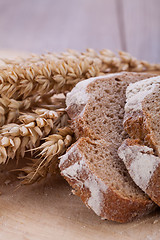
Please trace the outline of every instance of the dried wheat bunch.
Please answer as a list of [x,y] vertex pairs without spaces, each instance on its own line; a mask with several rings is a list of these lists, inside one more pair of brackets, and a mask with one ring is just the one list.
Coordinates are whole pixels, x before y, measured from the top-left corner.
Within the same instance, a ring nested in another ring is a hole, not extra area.
[[20,96],[24,98],[31,96],[38,92],[40,96],[41,95],[46,94],[48,91],[53,90],[57,93],[68,91],[72,89],[76,83],[82,80],[90,77],[94,77],[109,72],[132,71],[140,72],[145,71],[160,71],[160,64],[150,64],[147,62],[138,60],[127,53],[121,51],[118,56],[109,50],[103,50],[98,53],[92,49],[88,49],[85,53],[81,53],[71,50],[65,53],[58,54],[50,53],[43,55],[38,56],[38,55],[32,56],[26,59],[22,59],[15,61],[4,60],[6,63],[6,67],[0,69],[0,92],[1,96],[5,96],[16,99]]
[[40,139],[44,138],[46,136],[50,133],[55,132],[57,128],[65,126],[68,120],[68,116],[65,111],[64,109],[59,110],[55,111],[46,109],[37,109],[33,112],[35,113],[24,114],[19,117],[19,119],[22,123],[23,124],[18,124],[12,123],[2,126],[2,127],[0,131],[0,163],[5,163],[10,159],[17,158],[18,161],[19,157],[24,157],[26,149],[30,150],[40,145]]
[[31,184],[42,179],[42,178],[46,177],[48,173],[49,173],[53,174],[58,172],[58,157],[64,154],[67,149],[73,142],[73,132],[69,127],[65,127],[58,130],[56,134],[49,135],[49,136],[45,138],[45,142],[36,149],[41,150],[41,152],[37,155],[41,157],[40,158],[32,159],[32,163],[25,167],[21,169],[26,175],[22,177],[19,178],[23,180],[21,183],[24,184]]
[[12,122],[13,123],[18,122],[19,116],[21,111],[25,111],[30,109],[32,106],[32,108],[37,105],[38,101],[35,97],[25,98],[27,99],[21,100],[10,99],[4,96],[3,98],[0,98],[0,127],[2,127],[4,125]]

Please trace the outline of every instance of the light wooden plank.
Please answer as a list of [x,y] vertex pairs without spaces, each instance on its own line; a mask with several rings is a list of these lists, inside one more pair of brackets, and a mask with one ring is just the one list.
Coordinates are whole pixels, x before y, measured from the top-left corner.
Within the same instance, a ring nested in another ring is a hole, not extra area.
[[89,47],[99,50],[104,48],[108,48],[114,50],[121,49],[121,45],[119,36],[118,21],[116,11],[116,0],[100,0],[96,1],[90,0],[38,0],[29,0],[25,1],[17,0],[7,0],[5,1],[0,1],[0,31],[1,35],[0,40],[0,47],[3,48],[17,49],[25,51],[40,52],[44,52],[45,50],[52,51],[62,51],[68,48],[83,50]]
[[127,46],[127,50],[134,55],[139,58],[145,59],[149,61],[158,62],[160,62],[160,6],[160,1],[158,0],[133,0],[135,1],[122,0],[124,12],[124,18],[125,30]]

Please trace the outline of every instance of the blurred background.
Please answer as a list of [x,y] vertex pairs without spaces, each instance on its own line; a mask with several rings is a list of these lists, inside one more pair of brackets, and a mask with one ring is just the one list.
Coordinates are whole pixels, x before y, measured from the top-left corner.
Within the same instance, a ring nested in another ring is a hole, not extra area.
[[160,62],[160,0],[0,0],[0,50],[7,50],[39,53],[43,53],[47,51],[63,51],[69,48],[76,49],[82,51],[88,48],[92,48],[99,50],[106,48],[110,49],[114,51],[121,50],[127,51],[138,58],[154,62]]

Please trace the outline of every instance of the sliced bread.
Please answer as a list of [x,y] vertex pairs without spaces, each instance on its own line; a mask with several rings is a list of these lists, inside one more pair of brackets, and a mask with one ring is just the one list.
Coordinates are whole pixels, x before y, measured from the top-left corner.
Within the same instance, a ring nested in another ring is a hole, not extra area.
[[118,154],[119,156],[123,161],[130,175],[134,181],[154,202],[160,206],[160,158],[154,155],[153,150],[153,149],[143,145],[142,146],[138,140],[136,140],[126,139],[119,148],[118,150]]
[[153,148],[158,156],[160,156],[160,76],[154,77],[141,81],[131,84],[127,87],[126,94],[125,116],[124,117],[124,127],[127,132],[131,138],[143,140],[145,144]]
[[68,151],[65,155],[61,157],[59,166],[61,171],[62,176],[66,179],[75,190],[75,194],[79,195],[84,203],[94,211],[95,213],[103,218],[120,222],[126,222],[146,214],[154,209],[155,205],[148,197],[133,181],[128,173],[124,164],[118,156],[117,151],[122,142],[126,137],[123,127],[123,123],[125,99],[125,91],[130,82],[134,82],[154,76],[150,74],[126,73],[118,73],[96,78],[92,78],[79,83],[76,86],[67,96],[66,102],[68,114],[72,120],[73,129],[78,140]]

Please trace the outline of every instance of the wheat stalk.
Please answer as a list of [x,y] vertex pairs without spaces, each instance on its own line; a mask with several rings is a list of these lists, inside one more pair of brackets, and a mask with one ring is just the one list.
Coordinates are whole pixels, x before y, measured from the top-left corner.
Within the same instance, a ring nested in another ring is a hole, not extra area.
[[46,136],[50,133],[54,132],[61,126],[65,126],[67,121],[68,121],[68,117],[64,109],[59,110],[55,111],[46,109],[37,109],[32,113],[28,114],[24,114],[19,117],[19,120],[23,123],[21,124],[17,124],[13,123],[2,126],[1,130],[0,131],[0,163],[5,163],[10,159],[12,159],[16,157],[18,161],[20,156],[24,158],[25,152],[28,148],[29,150],[39,146],[40,142],[40,139],[44,138]]
[[39,107],[51,110],[56,110],[57,108],[57,110],[62,108],[66,108],[65,97],[65,95],[63,94],[52,94],[54,95],[47,93],[49,94],[43,94],[45,95],[41,96],[40,100]]
[[89,49],[85,52],[81,53],[71,50],[65,53],[60,54],[50,53],[40,56],[36,55],[31,57],[27,59],[23,59],[16,61],[3,60],[6,62],[6,67],[0,69],[0,92],[1,96],[5,96],[16,99],[20,96],[24,98],[31,96],[38,92],[40,96],[41,95],[46,94],[48,91],[53,90],[57,93],[68,91],[72,89],[76,83],[82,80],[90,77],[94,77],[109,72],[132,71],[140,72],[145,71],[160,71],[160,64],[150,64],[147,62],[138,60],[127,53],[120,51],[118,57],[112,52],[108,50],[103,50],[98,53],[91,49]]
[[64,127],[66,128],[59,129],[56,134],[49,135],[49,136],[45,138],[45,142],[36,149],[42,150],[39,154],[41,157],[37,159],[32,159],[33,163],[32,163],[25,167],[21,169],[26,175],[22,177],[19,178],[23,180],[20,184],[32,184],[37,181],[38,181],[47,176],[48,172],[49,173],[53,174],[58,172],[58,157],[64,154],[67,149],[73,142],[73,131],[68,127]]

